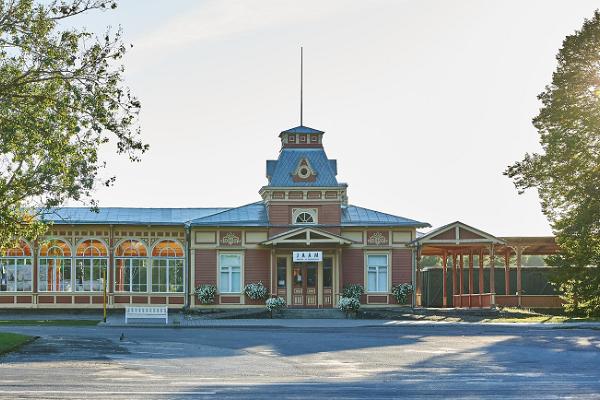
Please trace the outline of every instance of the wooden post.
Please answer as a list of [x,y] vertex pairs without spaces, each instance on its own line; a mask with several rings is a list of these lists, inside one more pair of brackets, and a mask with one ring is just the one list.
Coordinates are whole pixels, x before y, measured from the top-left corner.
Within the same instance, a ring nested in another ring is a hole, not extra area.
[[522,271],[521,267],[522,261],[522,253],[525,247],[519,246],[516,249],[516,255],[517,277],[517,286],[518,304],[519,308],[521,306],[522,286]]
[[469,252],[469,262],[468,266],[469,270],[469,274],[468,278],[469,284],[469,308],[473,307],[472,306],[472,296],[474,292],[474,259],[473,261],[474,253],[472,249]]
[[448,251],[444,250],[443,255],[442,267],[443,277],[442,276],[443,282],[443,307],[446,308],[447,306],[447,286],[446,282],[447,280],[447,252]]
[[419,246],[417,247],[416,260],[416,302],[418,307],[422,307],[422,291],[421,287],[422,283],[421,270],[421,250]]
[[481,307],[483,306],[482,299],[482,295],[484,291],[484,262],[483,257],[484,259],[484,254],[483,249],[480,249],[479,256],[478,254],[479,270],[478,278],[479,284],[479,306]]
[[495,260],[494,247],[493,243],[490,247],[490,274],[489,281],[490,285],[491,301],[491,305],[495,304]]
[[510,295],[510,250],[506,249],[508,250],[505,250],[505,295]]
[[464,260],[462,250],[459,255],[459,264],[460,262],[459,269],[459,302],[461,308],[462,306],[462,298],[464,286],[463,277],[464,264]]
[[452,296],[453,294],[452,301],[453,307],[456,307],[455,301],[455,297],[454,297],[457,293],[457,257],[456,253],[452,252]]

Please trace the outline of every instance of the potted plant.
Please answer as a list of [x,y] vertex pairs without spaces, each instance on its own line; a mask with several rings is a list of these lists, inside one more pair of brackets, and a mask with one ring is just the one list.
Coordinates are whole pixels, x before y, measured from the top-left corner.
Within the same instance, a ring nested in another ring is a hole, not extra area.
[[195,291],[198,299],[202,304],[213,304],[215,300],[217,289],[215,285],[208,284],[204,284],[198,286]]
[[267,299],[269,296],[269,291],[260,280],[258,283],[250,283],[244,286],[244,291],[245,295],[256,304],[260,304],[256,302]]
[[347,319],[349,317],[355,318],[358,311],[360,307],[360,301],[353,297],[342,297],[338,304],[338,308],[345,313]]
[[413,289],[412,284],[408,283],[403,283],[396,285],[392,286],[392,293],[399,305],[407,304],[408,297],[412,293]]
[[359,302],[361,295],[365,293],[363,285],[358,284],[350,284],[344,286],[342,292],[342,298],[354,298],[358,300]]
[[267,309],[270,313],[270,317],[273,318],[273,312],[280,312],[286,308],[287,306],[286,301],[281,297],[272,297],[266,300],[266,307]]

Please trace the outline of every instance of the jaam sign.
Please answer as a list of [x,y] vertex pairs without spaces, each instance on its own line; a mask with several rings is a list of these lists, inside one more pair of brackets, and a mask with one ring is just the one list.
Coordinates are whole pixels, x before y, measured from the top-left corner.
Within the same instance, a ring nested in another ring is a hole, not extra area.
[[294,251],[293,254],[293,261],[296,262],[318,262],[322,261],[323,257],[322,251]]

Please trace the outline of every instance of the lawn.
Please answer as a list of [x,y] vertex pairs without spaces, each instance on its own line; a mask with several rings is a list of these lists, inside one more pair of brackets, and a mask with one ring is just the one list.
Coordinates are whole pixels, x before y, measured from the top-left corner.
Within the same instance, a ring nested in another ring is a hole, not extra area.
[[571,317],[563,315],[553,315],[537,313],[526,309],[510,308],[507,307],[502,310],[508,315],[494,318],[487,318],[481,322],[504,323],[558,323],[581,322],[599,322],[598,318]]
[[64,326],[96,326],[99,322],[99,320],[24,320],[0,320],[0,326]]
[[25,335],[10,333],[0,333],[0,354],[7,353],[14,350],[18,348],[22,345],[30,342],[36,338],[34,337]]

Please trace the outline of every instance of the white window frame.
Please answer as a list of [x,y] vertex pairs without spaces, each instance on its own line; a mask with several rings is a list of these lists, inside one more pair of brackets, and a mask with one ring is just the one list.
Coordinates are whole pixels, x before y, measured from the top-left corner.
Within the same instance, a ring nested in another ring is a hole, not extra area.
[[[309,225],[314,225],[318,224],[318,210],[315,208],[294,208],[292,211],[292,224],[295,225],[300,225],[304,226]],[[312,218],[314,222],[298,222],[297,220],[299,216],[304,213],[305,213],[309,214]]]
[[[65,243],[70,250],[71,256],[65,256],[63,251],[60,247],[53,245],[47,248],[47,254],[54,247],[60,248],[62,255],[60,256],[41,256],[42,245],[38,251],[37,275],[38,292],[49,293],[47,292],[62,293],[71,293],[75,292],[73,285],[74,283],[74,250],[70,243],[61,237],[51,237],[46,239],[48,242],[55,241],[60,241]],[[61,290],[61,288],[56,287],[54,278],[53,277],[51,287],[47,287],[46,290],[41,289],[42,285],[41,286],[42,269],[45,269],[45,275],[48,276],[49,262],[54,261],[54,266],[56,266],[57,261],[60,261],[62,269],[66,261],[69,265],[70,278],[67,280],[60,280],[66,289]]]
[[[106,269],[106,279],[108,279],[109,273],[109,257],[94,254],[86,255],[89,249],[93,249],[92,253],[97,249],[93,246],[89,246],[84,249],[82,256],[76,256],[80,245],[87,241],[98,241],[105,249],[107,255],[109,251],[108,247],[103,240],[96,238],[85,238],[78,243],[75,248],[75,258],[73,279],[75,280],[74,285],[75,292],[92,292],[97,293],[103,291],[104,282],[101,282],[102,287],[97,290],[92,290],[95,265],[94,267],[95,261],[100,261],[100,278],[102,281],[102,268]],[[77,271],[80,262],[89,262],[90,273],[89,290],[78,290]]]
[[[153,293],[183,293],[185,288],[185,275],[186,267],[185,256],[184,257],[169,256],[169,249],[162,249],[159,254],[159,256],[152,256],[150,266],[150,279],[149,290]],[[153,287],[154,283],[154,268],[158,268],[154,263],[155,259],[157,261],[166,261],[166,291],[154,291]],[[180,291],[170,291],[170,273],[171,269],[177,269],[177,261],[181,261],[182,275],[183,280]],[[155,247],[162,242],[171,241],[181,246],[184,256],[185,254],[185,248],[180,242],[173,240],[160,240],[153,248],[150,254],[154,254],[154,247]],[[166,255],[162,254],[166,251]]]
[[[390,254],[387,252],[366,252],[365,255],[365,273],[364,277],[365,281],[365,291],[368,293],[389,293],[391,286],[391,277]],[[369,285],[369,270],[371,267],[369,264],[369,256],[385,256],[386,258],[386,284],[387,286],[384,291],[379,288],[379,280],[380,270],[384,266],[371,266],[377,268],[376,273],[376,281],[375,279],[376,286],[375,290],[370,290]]]
[[[145,243],[141,239],[133,237],[135,238],[127,238],[118,242],[113,251],[114,258],[113,261],[113,289],[115,293],[124,293],[139,294],[150,293],[151,285],[151,277],[150,273],[151,269],[151,253]],[[142,265],[137,267],[140,268],[144,267],[146,276],[146,291],[132,291],[131,289],[134,284],[132,279],[133,273],[132,263],[134,260],[138,260],[142,261]],[[140,242],[146,251],[147,256],[118,256],[116,253],[120,246],[124,243],[129,241]],[[117,275],[118,270],[117,265],[118,261],[123,261],[127,267],[129,274],[129,283],[123,291],[118,290]]]
[[[0,257],[0,264],[5,268],[8,276],[9,271],[12,272],[14,279],[14,290],[8,290],[11,286],[7,276],[6,284],[7,290],[0,292],[0,293],[19,292],[32,292],[33,288],[33,257],[23,256],[12,256],[10,257]],[[29,267],[30,277],[29,281],[31,286],[28,290],[19,289],[18,284],[18,276],[20,267]],[[23,261],[23,264],[19,264],[19,261]]]
[[[219,293],[230,294],[240,294],[243,292],[244,272],[244,256],[242,252],[219,252],[218,257],[218,264],[217,285]],[[239,264],[240,272],[239,271],[240,280],[239,284],[240,290],[238,291],[232,291],[233,281],[233,275],[232,271],[229,267],[223,267],[221,264],[221,256],[238,256],[240,265]],[[223,268],[228,268],[229,270],[227,271],[228,275],[227,290],[222,292],[221,287],[221,275],[223,271]]]

